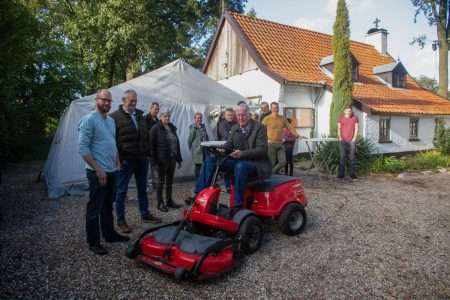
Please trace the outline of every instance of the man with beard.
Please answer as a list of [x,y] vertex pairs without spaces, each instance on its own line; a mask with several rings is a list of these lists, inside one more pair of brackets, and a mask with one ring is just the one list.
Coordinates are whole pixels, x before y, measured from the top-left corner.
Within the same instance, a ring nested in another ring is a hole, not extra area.
[[95,100],[96,102],[96,109],[83,117],[79,124],[79,152],[86,164],[86,171],[89,184],[89,199],[86,210],[86,228],[87,240],[90,250],[99,255],[104,255],[108,253],[106,249],[100,244],[100,227],[103,236],[106,242],[127,242],[129,238],[118,234],[114,229],[112,207],[115,194],[115,180],[118,167],[118,151],[116,146],[115,133],[115,121],[107,115],[111,107],[112,97],[110,92],[104,89],[97,92]]

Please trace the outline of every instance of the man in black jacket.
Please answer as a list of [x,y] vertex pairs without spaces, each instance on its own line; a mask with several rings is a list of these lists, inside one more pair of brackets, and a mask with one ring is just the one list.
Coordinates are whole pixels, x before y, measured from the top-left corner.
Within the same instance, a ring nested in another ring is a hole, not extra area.
[[141,218],[143,222],[160,222],[162,220],[150,214],[149,209],[148,199],[146,191],[147,184],[148,160],[150,153],[149,137],[146,122],[143,116],[143,111],[136,109],[137,99],[137,93],[133,90],[126,90],[123,99],[123,104],[119,106],[118,110],[112,113],[111,116],[115,121],[116,127],[116,139],[120,162],[121,167],[118,176],[116,196],[116,214],[118,227],[125,233],[130,233],[131,229],[128,225],[125,219],[125,199],[127,192],[129,182],[133,174],[135,175]]
[[[271,165],[267,154],[268,144],[266,128],[258,122],[250,119],[249,107],[245,104],[240,104],[236,110],[237,122],[231,129],[227,142],[225,145],[225,151],[229,154],[229,158],[224,161],[221,165],[221,171],[232,172],[234,176],[234,197],[235,205],[233,208],[232,214],[241,209],[244,201],[244,193],[247,183],[250,178],[261,179],[265,179],[271,176]],[[217,160],[217,156],[209,156],[202,167],[200,176],[197,180],[195,190],[196,194],[206,187],[210,185],[216,166]]]

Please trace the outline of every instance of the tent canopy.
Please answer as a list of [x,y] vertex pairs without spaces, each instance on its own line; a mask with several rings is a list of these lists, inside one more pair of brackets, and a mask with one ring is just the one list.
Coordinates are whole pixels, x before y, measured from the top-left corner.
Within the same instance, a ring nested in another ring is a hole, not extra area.
[[[118,85],[109,88],[113,99],[111,112],[118,108],[125,90],[134,89],[137,93],[138,99],[137,108],[146,112],[152,102],[159,102],[161,111],[171,111],[171,122],[178,128],[177,132],[179,137],[183,162],[183,167],[176,172],[176,177],[193,176],[193,165],[187,143],[189,125],[193,123],[194,112],[201,112],[208,132],[211,138],[215,136],[212,129],[216,126],[215,122],[209,117],[213,111],[217,111],[223,107],[234,106],[238,101],[245,100],[242,96],[218,83],[208,77],[182,60],[179,59],[158,69]],[[81,118],[95,108],[95,94],[71,102],[61,118],[44,167],[44,175],[47,183],[49,198],[55,198],[60,197],[69,191],[71,186],[86,182],[85,165],[78,152],[78,125]]]

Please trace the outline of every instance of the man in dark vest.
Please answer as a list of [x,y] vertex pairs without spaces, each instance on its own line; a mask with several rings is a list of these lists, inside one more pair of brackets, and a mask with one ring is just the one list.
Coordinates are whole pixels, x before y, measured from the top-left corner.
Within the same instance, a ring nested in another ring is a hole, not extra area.
[[145,118],[143,116],[143,111],[136,109],[137,99],[137,93],[133,90],[126,90],[123,99],[123,104],[119,106],[118,110],[112,113],[111,116],[115,121],[116,127],[116,139],[120,162],[120,168],[118,176],[116,199],[116,215],[118,227],[125,233],[130,233],[131,229],[128,225],[125,218],[125,198],[127,193],[129,181],[134,173],[135,176],[140,214],[143,222],[161,222],[161,220],[149,212],[149,204],[146,190],[147,186],[147,177],[149,161],[148,158],[150,154],[149,139],[148,131]]

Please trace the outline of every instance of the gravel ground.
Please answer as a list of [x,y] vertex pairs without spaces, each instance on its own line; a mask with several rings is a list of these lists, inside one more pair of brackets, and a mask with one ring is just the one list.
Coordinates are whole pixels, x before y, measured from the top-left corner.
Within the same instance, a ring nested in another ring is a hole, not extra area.
[[[111,254],[101,257],[93,255],[87,250],[84,231],[84,213],[86,197],[75,196],[65,197],[59,201],[47,199],[44,185],[34,183],[41,164],[14,165],[5,172],[3,184],[0,188],[0,210],[2,217],[0,224],[0,299],[230,299],[246,298],[261,299],[450,299],[450,173],[426,174],[408,174],[399,178],[384,176],[372,176],[352,181],[341,181],[311,172],[296,173],[304,180],[309,201],[308,212],[309,222],[304,233],[295,237],[288,237],[282,234],[271,223],[267,224],[267,233],[261,250],[246,258],[242,266],[224,277],[206,282],[178,282],[165,275],[137,264],[124,257],[125,244],[106,244]],[[136,201],[129,201],[127,215],[136,235],[148,226],[139,222]],[[189,192],[192,182],[176,185],[175,194],[177,199],[183,199]],[[166,221],[176,220],[181,214],[181,209],[167,214],[157,213]]]

